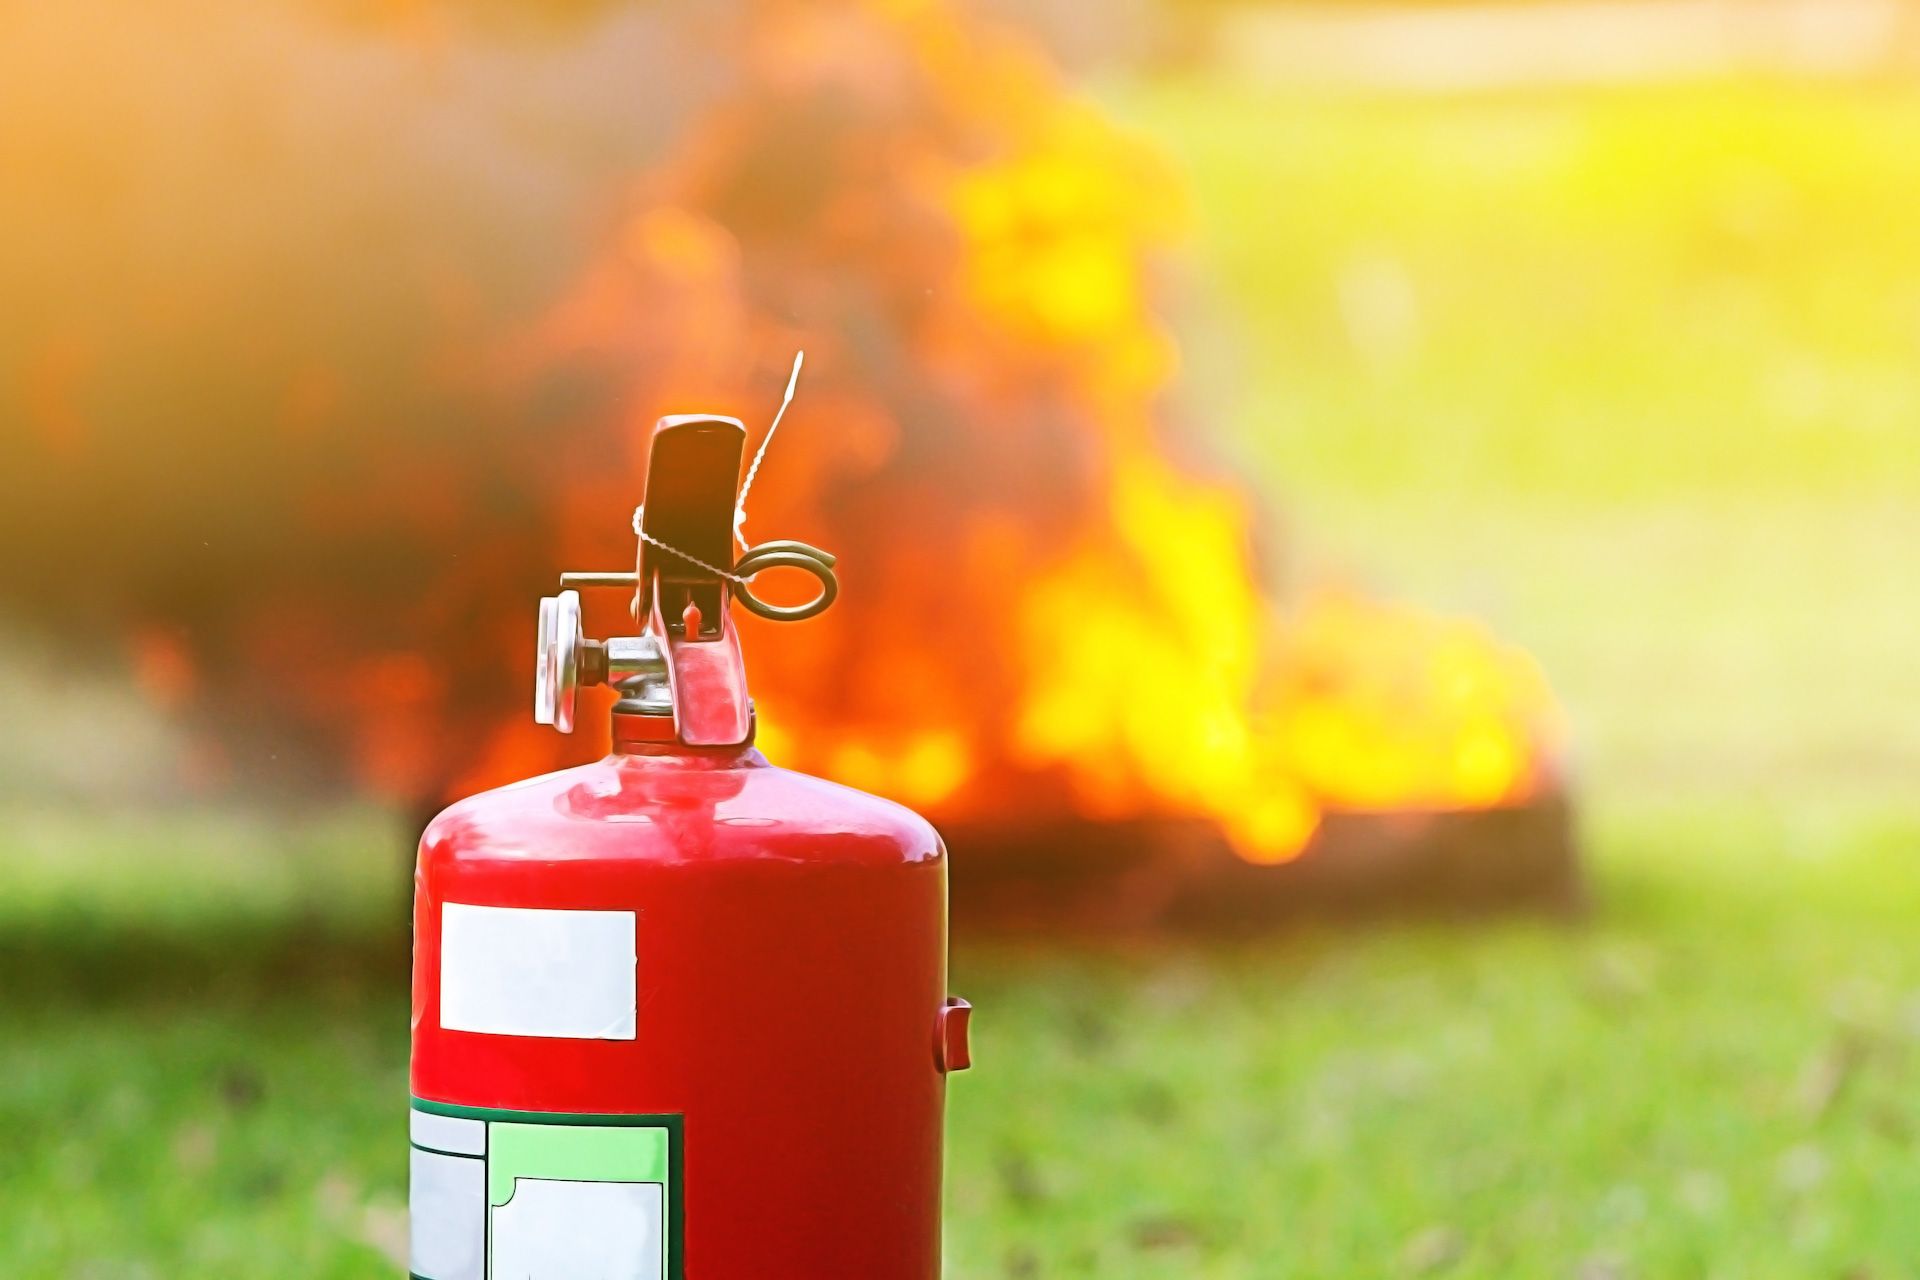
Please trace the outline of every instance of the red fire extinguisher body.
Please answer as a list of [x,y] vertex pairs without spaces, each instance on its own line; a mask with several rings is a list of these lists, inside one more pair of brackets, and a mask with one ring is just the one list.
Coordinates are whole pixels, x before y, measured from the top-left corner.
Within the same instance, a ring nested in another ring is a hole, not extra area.
[[[583,1127],[657,1120],[671,1152],[657,1200],[663,1261],[607,1274],[735,1280],[924,1280],[938,1276],[944,1069],[965,1065],[946,997],[946,871],[943,845],[926,821],[897,804],[772,766],[752,747],[712,749],[630,743],[605,760],[464,799],[433,821],[422,840],[417,871],[412,1083],[417,1114],[495,1121],[482,1158],[500,1161],[503,1135],[544,1132],[500,1122],[539,1116]],[[606,938],[612,982],[611,1021],[583,1008],[580,1026],[548,1025],[572,995],[542,994],[543,966],[558,965],[562,981],[600,945],[574,930],[581,920]],[[487,1167],[480,1275],[498,1276],[510,1233],[538,1207],[507,1170]],[[588,1174],[528,1166],[544,1194],[570,1195]],[[437,1148],[431,1135],[415,1142],[417,1160],[475,1159]],[[618,942],[631,923],[631,953]]]

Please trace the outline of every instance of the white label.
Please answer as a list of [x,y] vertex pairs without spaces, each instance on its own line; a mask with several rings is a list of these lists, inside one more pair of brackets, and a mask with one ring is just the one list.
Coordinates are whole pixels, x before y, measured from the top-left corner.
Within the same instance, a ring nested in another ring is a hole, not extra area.
[[409,1269],[412,1274],[428,1280],[485,1280],[485,1164],[482,1160],[443,1155],[415,1149],[411,1151]]
[[512,1199],[493,1214],[495,1275],[516,1280],[662,1280],[663,1187],[657,1183],[576,1182],[540,1179],[517,1179]]
[[493,907],[445,903],[442,918],[441,1025],[450,1030],[546,1038],[633,1040],[636,1036],[636,914],[630,911],[582,911]]

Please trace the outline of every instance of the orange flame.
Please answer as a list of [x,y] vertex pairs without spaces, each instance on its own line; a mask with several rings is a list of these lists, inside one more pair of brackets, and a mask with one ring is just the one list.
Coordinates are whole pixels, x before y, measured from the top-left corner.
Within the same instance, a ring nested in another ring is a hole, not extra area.
[[[312,85],[366,84],[364,38],[378,27],[426,53],[425,66],[461,53],[460,24],[405,2],[336,49],[303,18],[288,29],[289,49],[310,41],[314,73],[344,79],[291,80],[301,109],[257,112],[287,129],[237,157],[183,140],[230,101],[270,101],[274,64],[230,52],[253,48],[216,17],[46,21],[84,44],[120,30],[127,50],[165,47],[151,73],[167,90],[135,95],[183,112],[146,121],[15,113],[34,148],[97,133],[211,192],[206,204],[100,202],[93,165],[79,165],[28,236],[85,269],[37,271],[75,319],[28,348],[17,390],[0,394],[29,428],[19,496],[87,494],[88,502],[37,502],[40,541],[16,557],[38,589],[97,594],[127,611],[133,670],[157,705],[197,717],[223,748],[198,775],[285,776],[306,786],[354,781],[409,801],[482,788],[604,748],[604,718],[587,708],[574,740],[532,724],[525,683],[534,596],[556,568],[618,568],[632,563],[625,515],[637,497],[652,420],[703,409],[764,423],[797,346],[808,350],[807,379],[754,491],[748,532],[799,537],[841,553],[842,603],[817,623],[745,627],[766,753],[955,819],[1018,822],[1071,816],[1210,815],[1250,859],[1283,860],[1336,809],[1475,808],[1523,799],[1551,779],[1558,718],[1538,671],[1473,624],[1336,592],[1308,595],[1290,608],[1262,569],[1259,512],[1239,486],[1208,473],[1165,405],[1179,356],[1155,296],[1188,217],[1178,183],[1151,151],[1067,91],[1028,46],[948,0],[748,0],[737,19],[669,8],[673,69],[657,76],[663,128],[672,116],[674,144],[623,190],[607,191],[592,145],[574,178],[549,172],[550,81],[535,65],[539,111],[473,122],[486,155],[477,186],[452,186],[463,164],[401,164],[413,152],[306,137]],[[345,204],[276,220],[277,205],[232,205],[258,154],[295,157],[297,173],[340,154],[385,155],[386,186],[338,183]],[[544,251],[509,269],[479,259],[530,227],[603,218],[577,270],[550,278]],[[401,270],[342,272],[327,228],[411,227],[426,257]],[[174,92],[176,23],[208,22],[206,74],[244,68],[246,91]],[[464,209],[526,219],[496,180],[519,162],[555,218],[486,228],[455,225]],[[385,128],[388,110],[428,112],[395,134],[440,137],[444,103],[410,87],[337,137]],[[127,236],[160,249],[126,284],[94,241]],[[65,571],[68,550],[113,535],[100,578]],[[598,634],[620,630],[618,600],[589,601]],[[110,284],[99,306],[66,295],[95,276]],[[245,224],[246,255],[227,253],[224,229]]]
[[[768,6],[747,41],[741,88],[641,182],[622,226],[507,363],[533,381],[584,368],[612,374],[619,387],[611,413],[634,469],[656,414],[769,404],[788,350],[806,345],[810,375],[755,495],[749,527],[765,536],[804,536],[844,553],[844,603],[823,621],[788,630],[748,626],[763,745],[770,757],[949,816],[1005,819],[1063,808],[1097,818],[1161,812],[1212,816],[1248,859],[1277,861],[1298,853],[1328,809],[1474,808],[1521,800],[1544,781],[1559,732],[1552,698],[1532,662],[1476,626],[1341,593],[1316,594],[1286,617],[1260,584],[1249,503],[1238,489],[1177,465],[1158,403],[1175,369],[1175,349],[1153,307],[1155,260],[1183,223],[1178,190],[1156,158],[1067,93],[1024,47],[932,3],[875,3],[845,7]],[[634,472],[585,482],[570,503],[579,546],[601,545],[594,526],[638,487]],[[525,767],[518,726],[502,728],[488,770]]]

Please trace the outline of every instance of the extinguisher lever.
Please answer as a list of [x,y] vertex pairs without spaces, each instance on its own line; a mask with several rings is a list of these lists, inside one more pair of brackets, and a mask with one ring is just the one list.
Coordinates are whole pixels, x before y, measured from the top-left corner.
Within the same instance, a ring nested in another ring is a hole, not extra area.
[[702,415],[678,415],[659,419],[654,430],[638,529],[640,540],[637,569],[636,618],[661,645],[672,691],[678,738],[689,745],[718,746],[742,744],[751,737],[751,709],[742,654],[728,609],[736,583],[734,544],[736,501],[745,444],[745,428],[736,418]]
[[690,609],[699,616],[691,639],[711,640],[720,638],[734,567],[734,516],[746,435],[744,426],[735,418],[704,415],[676,415],[661,418],[654,427],[639,525],[637,620],[645,627],[654,622],[666,634],[685,634]]

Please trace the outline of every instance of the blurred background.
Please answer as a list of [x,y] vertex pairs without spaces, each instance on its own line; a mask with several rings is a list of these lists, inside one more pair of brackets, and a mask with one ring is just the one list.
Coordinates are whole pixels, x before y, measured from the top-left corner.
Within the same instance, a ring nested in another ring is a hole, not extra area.
[[1284,5],[1222,0],[441,4],[428,0],[198,0],[147,9],[77,0],[0,14],[0,1236],[7,1277],[383,1276],[404,1263],[408,858],[419,824],[447,799],[604,751],[594,710],[563,740],[527,715],[534,605],[560,571],[628,565],[648,427],[662,412],[717,410],[765,431],[797,348],[807,370],[748,507],[749,538],[804,537],[841,555],[843,603],[816,624],[743,628],[768,756],[923,808],[951,834],[958,914],[953,988],[976,1001],[976,1067],[950,1090],[948,1275],[966,1277],[1904,1276],[1920,1255],[1920,957],[1908,941],[1920,898],[1920,598],[1920,9],[1900,0],[1530,0]]

